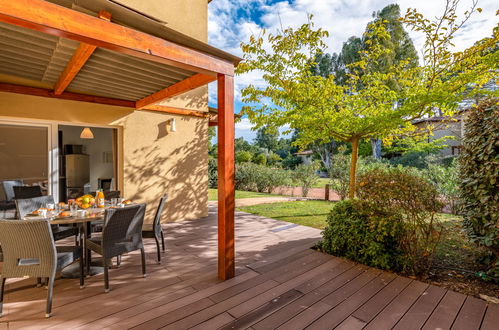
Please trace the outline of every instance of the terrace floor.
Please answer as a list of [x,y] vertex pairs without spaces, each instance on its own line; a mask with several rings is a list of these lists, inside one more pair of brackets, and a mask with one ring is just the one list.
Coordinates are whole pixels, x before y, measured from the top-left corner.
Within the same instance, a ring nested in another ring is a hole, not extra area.
[[53,328],[66,329],[82,328],[95,329],[105,328],[120,329],[128,328],[149,329],[165,328],[172,329],[214,329],[218,328],[283,329],[363,329],[497,329],[499,322],[499,305],[487,305],[484,301],[420,282],[378,270],[314,251],[309,248],[320,238],[320,230],[238,212],[236,218],[237,277],[224,282],[217,280],[216,239],[216,213],[212,211],[206,219],[166,224],[167,249],[162,266],[155,263],[155,243],[147,239],[147,258],[148,278],[142,278],[140,268],[140,253],[134,253],[124,256],[121,268],[110,270],[111,292],[104,294],[102,274],[88,278],[84,289],[79,289],[78,279],[61,279],[56,281],[52,318],[44,319],[46,289],[35,288],[33,279],[7,282],[4,315],[0,320],[0,329],[32,328],[37,329]]

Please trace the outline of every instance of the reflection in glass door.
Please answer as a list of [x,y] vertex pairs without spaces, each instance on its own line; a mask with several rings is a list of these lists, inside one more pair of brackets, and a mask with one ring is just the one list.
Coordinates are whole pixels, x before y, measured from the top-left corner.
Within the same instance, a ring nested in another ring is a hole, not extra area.
[[[43,193],[47,193],[49,185],[49,126],[21,124],[0,123],[0,181],[11,180],[18,180],[27,185],[41,185]],[[0,200],[6,197],[1,184],[0,187]]]

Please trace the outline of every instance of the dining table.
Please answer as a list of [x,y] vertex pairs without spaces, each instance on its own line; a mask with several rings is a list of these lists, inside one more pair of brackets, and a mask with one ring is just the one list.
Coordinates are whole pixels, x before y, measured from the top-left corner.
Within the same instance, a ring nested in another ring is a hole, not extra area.
[[[103,262],[97,260],[92,263],[89,253],[87,255],[86,242],[86,238],[89,238],[91,234],[91,223],[101,221],[104,219],[104,214],[106,209],[117,207],[106,204],[106,206],[102,208],[93,207],[82,210],[78,210],[75,214],[66,216],[53,215],[49,215],[45,217],[33,215],[26,217],[26,219],[47,219],[51,225],[75,225],[78,229],[78,240],[79,244],[83,249],[82,256],[84,259],[84,275],[93,276],[104,272]],[[79,274],[80,270],[78,264],[75,263],[63,269],[61,273],[63,278],[79,278]]]

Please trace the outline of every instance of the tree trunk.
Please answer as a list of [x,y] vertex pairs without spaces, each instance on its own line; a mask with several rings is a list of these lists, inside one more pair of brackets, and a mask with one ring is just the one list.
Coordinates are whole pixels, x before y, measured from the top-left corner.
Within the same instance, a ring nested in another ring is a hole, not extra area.
[[357,164],[358,156],[359,138],[356,138],[356,137],[351,140],[352,146],[351,162],[350,167],[350,173],[349,194],[349,199],[353,199],[355,197],[356,181],[356,176]]
[[372,156],[376,159],[381,159],[381,145],[382,141],[380,140],[381,139],[371,138]]

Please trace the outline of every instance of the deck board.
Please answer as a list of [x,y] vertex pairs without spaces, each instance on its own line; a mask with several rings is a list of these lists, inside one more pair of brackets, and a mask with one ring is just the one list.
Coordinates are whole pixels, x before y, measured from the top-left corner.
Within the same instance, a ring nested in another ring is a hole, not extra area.
[[217,277],[217,241],[216,214],[212,208],[208,217],[198,220],[165,224],[167,250],[163,257],[163,264],[157,264],[154,240],[145,241],[148,278],[142,278],[140,268],[140,253],[135,252],[124,256],[121,267],[110,271],[111,293],[103,293],[103,275],[86,278],[86,288],[79,290],[78,279],[58,279],[55,284],[53,315],[49,320],[44,318],[46,289],[34,287],[34,279],[7,280],[3,317],[0,320],[0,329],[159,329],[218,329],[243,328],[259,330],[270,329],[332,328],[343,329],[437,328],[448,329],[496,329],[499,321],[499,308],[477,299],[328,255],[310,249],[321,237],[319,230],[239,212],[236,213],[236,278],[221,282]]

